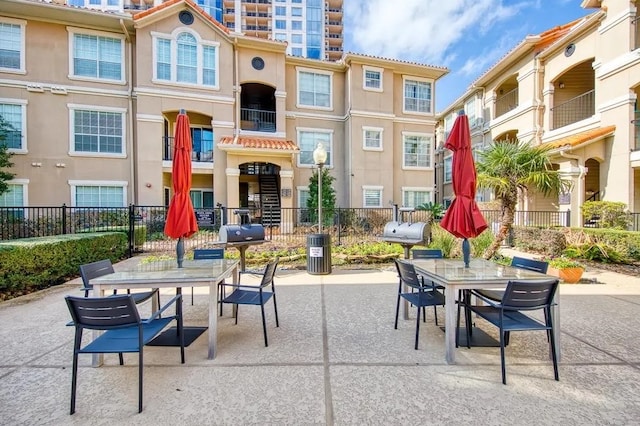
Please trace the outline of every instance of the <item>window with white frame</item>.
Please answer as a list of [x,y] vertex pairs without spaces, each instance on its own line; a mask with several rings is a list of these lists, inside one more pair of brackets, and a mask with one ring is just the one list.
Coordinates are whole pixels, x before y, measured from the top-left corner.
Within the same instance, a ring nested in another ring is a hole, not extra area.
[[282,41],[286,41],[287,39],[287,34],[285,33],[276,33],[274,37],[276,39],[274,40]]
[[286,6],[276,6],[275,8],[275,12],[276,16],[286,16]]
[[0,207],[17,207],[14,209],[5,210],[4,213],[6,213],[5,219],[9,220],[12,219],[24,219],[27,214],[26,209],[18,208],[27,206],[27,191],[29,180],[27,179],[15,179],[7,182],[7,191],[0,195]]
[[382,150],[382,141],[383,129],[379,128],[363,126],[363,150]]
[[71,187],[71,199],[74,207],[124,207],[127,205],[126,198],[126,193],[127,183],[118,181],[72,181],[68,182]]
[[25,136],[26,125],[25,121],[26,115],[26,101],[20,100],[4,99],[0,99],[0,115],[10,127],[5,132],[3,142],[10,151],[26,151],[26,140]]
[[383,191],[383,186],[363,186],[363,207],[382,207]]
[[156,33],[151,33],[154,40],[154,81],[181,84],[203,85],[210,87],[218,87],[218,74],[219,64],[218,51],[219,43],[203,40],[196,34],[182,29],[178,29],[169,35]]
[[292,34],[291,37],[291,42],[294,43],[299,44],[303,43],[303,38],[302,34]]
[[25,33],[26,21],[0,17],[0,70],[11,72],[26,72],[25,65]]
[[428,168],[432,167],[432,137],[422,134],[403,133],[403,167],[408,168]]
[[322,144],[327,153],[327,158],[325,166],[330,167],[332,166],[332,135],[331,131],[311,129],[297,129],[298,146],[300,150],[298,157],[298,166],[307,166],[311,167],[315,166],[313,158],[313,152],[319,143],[323,143]]
[[300,47],[292,47],[291,50],[291,55],[294,56],[300,57],[303,56],[303,49]]
[[316,107],[328,109],[332,108],[332,73],[317,72],[309,70],[298,70],[298,106],[311,107]]
[[431,107],[432,99],[432,85],[431,81],[412,79],[404,77],[404,97],[403,112],[431,113],[432,109]]
[[364,90],[383,91],[382,80],[382,69],[378,68],[368,67],[364,66],[363,69],[364,76],[363,81],[364,82],[363,87]]
[[121,0],[68,0],[68,4],[71,6],[82,7],[92,9],[97,9],[105,11],[111,10],[112,11],[120,11],[122,7]]
[[402,193],[403,207],[416,207],[431,201],[432,199],[432,194],[431,190],[424,188],[403,188]]
[[190,189],[190,197],[192,204],[194,208],[214,208],[213,191],[209,190],[201,189]]
[[448,183],[452,182],[452,156],[449,156],[444,158],[444,183]]
[[299,223],[310,223],[312,220],[312,216],[310,211],[307,206],[308,201],[310,197],[310,192],[308,186],[297,186],[298,202],[298,208],[299,206],[298,215],[298,219]]
[[125,110],[113,108],[95,109],[91,107],[85,107],[77,105],[70,105],[71,147],[71,152],[75,153],[92,154],[121,157],[125,155],[124,134]]
[[302,8],[300,7],[293,7],[292,6],[291,11],[292,16],[297,17],[301,17],[302,15]]
[[470,127],[474,127],[478,125],[478,120],[476,108],[476,100],[475,96],[466,101],[464,109],[467,116]]
[[291,29],[294,30],[302,30],[302,21],[297,20],[293,20],[292,22],[291,20]]
[[124,36],[115,36],[109,33],[103,33],[78,29],[69,29],[71,55],[70,53],[70,74],[76,78],[80,78],[104,80],[118,82],[124,81]]
[[276,29],[281,30],[285,30],[287,26],[286,23],[288,21],[279,19],[275,21],[275,25]]

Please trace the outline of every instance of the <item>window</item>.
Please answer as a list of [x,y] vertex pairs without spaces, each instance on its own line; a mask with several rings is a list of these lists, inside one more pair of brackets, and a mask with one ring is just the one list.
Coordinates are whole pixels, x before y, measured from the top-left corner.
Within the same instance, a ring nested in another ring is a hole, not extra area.
[[286,16],[286,6],[276,6],[275,11],[276,12],[276,16]]
[[412,134],[407,134],[403,133],[403,167],[410,168],[425,168],[432,167],[432,147],[431,138],[424,135]]
[[213,191],[210,190],[192,189],[190,191],[190,197],[194,208],[214,208],[213,195]]
[[302,30],[302,21],[297,20],[293,20],[292,22],[291,20],[291,29],[294,30]]
[[4,136],[5,136],[3,143],[7,145],[8,149],[13,150],[26,151],[25,133],[26,129],[25,117],[26,101],[20,100],[6,100],[0,99],[0,117],[2,117],[10,127]]
[[329,167],[333,165],[332,156],[332,134],[328,131],[308,129],[298,129],[298,147],[300,148],[300,152],[298,156],[298,166],[304,166],[315,167],[315,164],[313,160],[313,151],[317,148],[318,143],[322,143],[327,153],[327,160],[325,166]]
[[364,84],[363,88],[366,90],[382,91],[382,70],[380,69],[368,67],[363,67],[364,77]]
[[310,223],[312,219],[312,215],[307,207],[307,203],[310,196],[309,190],[306,186],[304,187],[297,187],[298,197],[298,205],[299,209],[298,214],[298,219],[299,223]]
[[217,87],[219,78],[218,73],[218,43],[201,40],[197,34],[178,29],[171,35],[152,33],[154,40],[154,81],[184,84],[201,85],[212,87]]
[[291,12],[292,16],[297,17],[301,17],[302,15],[302,8],[300,7],[292,7]]
[[205,128],[191,128],[192,144],[192,161],[201,162],[213,162],[213,130]]
[[291,39],[292,43],[300,44],[303,43],[303,36],[300,34],[292,34]]
[[402,193],[403,207],[413,207],[413,208],[431,201],[431,191],[424,188],[403,188]]
[[275,36],[275,40],[284,41],[288,40],[287,39],[287,34],[285,33],[276,33]]
[[332,109],[331,96],[332,74],[320,73],[310,71],[302,71],[301,69],[298,73],[298,106],[319,107],[328,109]]
[[476,110],[476,98],[474,97],[466,101],[464,109],[468,119],[470,127],[476,127],[479,123]]
[[403,111],[406,112],[431,113],[431,82],[406,79],[404,81],[404,107]]
[[368,150],[382,150],[382,138],[383,128],[363,127],[363,149]]
[[383,188],[378,186],[363,186],[363,207],[382,207],[382,196]]
[[444,158],[444,183],[448,183],[452,182],[452,156],[451,156]]
[[292,47],[291,52],[292,56],[296,56],[300,57],[303,56],[303,49],[300,47]]
[[110,109],[101,110],[85,108],[78,106],[71,106],[71,151],[75,153],[104,154],[112,156],[123,157],[125,153],[124,144],[124,110]]
[[287,26],[286,25],[286,20],[276,20],[276,29],[286,30]]
[[12,19],[1,17],[0,26],[0,69],[4,71],[15,72],[26,72],[25,65],[25,31],[26,21]]
[[75,77],[115,81],[119,82],[123,81],[124,69],[123,57],[124,55],[124,43],[122,37],[114,37],[110,35],[103,35],[97,32],[87,33],[79,33],[72,29],[70,33],[71,41],[71,74]]
[[126,192],[127,182],[111,182],[107,181],[103,182],[93,181],[69,181],[71,188],[71,199],[74,207],[124,207],[127,205],[126,198]]
[[26,184],[29,182],[25,180],[12,180],[7,182],[8,187],[8,191],[0,195],[0,207],[21,207],[26,205],[25,202]]

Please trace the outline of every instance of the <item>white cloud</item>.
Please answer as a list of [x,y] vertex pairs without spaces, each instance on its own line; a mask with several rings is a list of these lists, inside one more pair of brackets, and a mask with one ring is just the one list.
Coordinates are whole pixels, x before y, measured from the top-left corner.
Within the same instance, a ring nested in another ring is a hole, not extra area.
[[350,30],[355,52],[391,58],[409,60],[438,65],[445,65],[454,59],[455,55],[450,50],[452,46],[466,38],[474,37],[474,31],[479,35],[484,35],[497,23],[504,22],[519,12],[527,3],[505,4],[500,0],[397,0],[392,2],[388,0],[346,0],[345,5],[345,28]]

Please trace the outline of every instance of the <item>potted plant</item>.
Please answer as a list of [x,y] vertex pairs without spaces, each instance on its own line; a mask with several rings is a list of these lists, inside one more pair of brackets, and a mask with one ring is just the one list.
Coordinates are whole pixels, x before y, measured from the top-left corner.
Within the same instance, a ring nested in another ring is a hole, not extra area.
[[568,257],[562,256],[560,257],[553,258],[548,261],[549,265],[549,269],[547,273],[550,275],[558,276],[563,282],[575,284],[579,282],[584,271],[584,267],[580,262]]

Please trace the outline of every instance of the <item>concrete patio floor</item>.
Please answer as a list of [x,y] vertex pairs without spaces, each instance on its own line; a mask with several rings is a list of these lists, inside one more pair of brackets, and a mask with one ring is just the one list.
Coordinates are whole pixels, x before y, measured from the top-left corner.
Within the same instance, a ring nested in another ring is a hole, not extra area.
[[[586,277],[598,280],[595,284],[561,285],[561,343],[560,382],[554,381],[545,333],[515,333],[507,350],[507,386],[501,384],[499,348],[458,348],[456,365],[446,365],[444,353],[444,334],[434,323],[432,310],[427,313],[427,323],[421,325],[419,350],[413,350],[415,319],[400,322],[398,330],[393,329],[397,283],[396,272],[388,268],[375,270],[337,270],[326,276],[310,275],[303,271],[278,271],[276,278],[280,326],[276,329],[271,302],[267,307],[269,347],[264,347],[259,307],[241,307],[239,325],[235,325],[228,308],[218,324],[219,354],[215,360],[208,360],[205,334],[186,349],[186,364],[180,365],[178,348],[145,347],[144,412],[137,414],[137,354],[125,355],[125,366],[118,366],[116,355],[108,355],[102,368],[90,367],[91,355],[80,356],[76,414],[69,416],[73,328],[64,326],[70,319],[63,297],[68,294],[79,295],[79,280],[0,304],[0,425],[78,424],[107,425],[214,425],[394,425],[417,424],[529,424],[534,425],[637,424],[640,417],[640,279],[604,271],[586,271]],[[190,306],[190,289],[185,289],[185,325],[205,325],[207,321],[207,298],[202,289],[196,289],[195,306]],[[476,319],[477,324],[492,335],[497,335],[491,326]],[[444,311],[438,307],[439,318],[444,324]],[[127,262],[115,266],[123,269]]]

